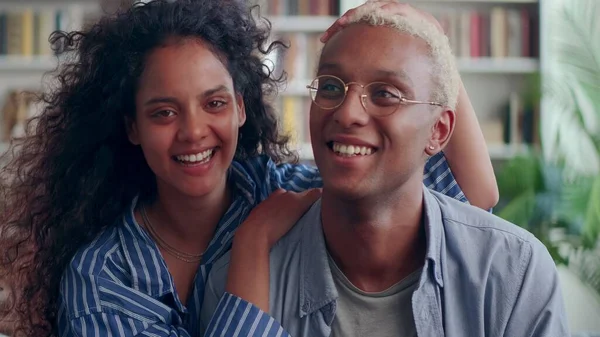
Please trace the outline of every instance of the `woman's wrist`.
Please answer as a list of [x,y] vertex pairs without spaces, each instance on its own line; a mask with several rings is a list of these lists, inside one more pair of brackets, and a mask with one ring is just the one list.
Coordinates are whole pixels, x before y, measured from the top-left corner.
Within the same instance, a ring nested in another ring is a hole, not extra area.
[[265,225],[252,223],[248,223],[244,222],[240,226],[236,232],[234,239],[234,245],[239,245],[243,247],[259,249],[262,248],[266,248],[268,251],[273,246],[274,242],[270,237],[269,232]]

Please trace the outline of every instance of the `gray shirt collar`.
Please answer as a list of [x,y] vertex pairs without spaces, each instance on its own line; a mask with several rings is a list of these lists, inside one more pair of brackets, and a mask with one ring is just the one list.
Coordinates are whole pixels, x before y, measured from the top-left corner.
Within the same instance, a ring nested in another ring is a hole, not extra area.
[[[310,314],[337,300],[338,296],[328,261],[325,240],[322,228],[321,215],[321,200],[319,199],[303,217],[298,225],[302,227],[300,285],[299,292],[300,318]],[[427,262],[424,267],[420,285],[425,279],[433,269],[433,276],[439,286],[443,286],[441,258],[442,234],[442,220],[440,207],[435,196],[423,186],[424,216],[424,222],[427,240],[427,246],[426,259],[432,264],[431,268]]]

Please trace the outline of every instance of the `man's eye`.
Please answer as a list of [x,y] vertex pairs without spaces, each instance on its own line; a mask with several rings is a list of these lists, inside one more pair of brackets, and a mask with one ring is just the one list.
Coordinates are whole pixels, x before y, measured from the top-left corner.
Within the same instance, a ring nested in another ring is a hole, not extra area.
[[321,85],[320,90],[328,92],[338,92],[343,91],[343,89],[337,85],[328,83],[325,83]]
[[374,93],[373,94],[374,97],[385,98],[398,98],[398,95],[386,90],[380,90]]

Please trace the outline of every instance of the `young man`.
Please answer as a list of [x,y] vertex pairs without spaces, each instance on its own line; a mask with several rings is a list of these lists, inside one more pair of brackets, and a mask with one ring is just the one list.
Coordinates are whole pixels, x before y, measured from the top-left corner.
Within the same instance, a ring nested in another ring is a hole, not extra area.
[[[313,100],[310,125],[313,150],[324,184],[322,196],[287,235],[271,249],[269,311],[275,322],[255,307],[238,299],[233,303],[220,303],[237,308],[232,315],[211,321],[212,331],[225,335],[253,336],[253,328],[242,322],[252,319],[255,326],[280,323],[279,334],[297,337],[364,336],[569,336],[555,266],[545,247],[531,234],[486,212],[427,189],[423,184],[423,169],[427,158],[442,150],[455,129],[455,109],[459,80],[447,39],[430,21],[391,14],[366,4],[352,14],[348,25],[326,43],[321,56],[317,77],[309,87]],[[206,290],[202,317],[210,317],[224,291],[228,261],[227,255],[213,268]]]

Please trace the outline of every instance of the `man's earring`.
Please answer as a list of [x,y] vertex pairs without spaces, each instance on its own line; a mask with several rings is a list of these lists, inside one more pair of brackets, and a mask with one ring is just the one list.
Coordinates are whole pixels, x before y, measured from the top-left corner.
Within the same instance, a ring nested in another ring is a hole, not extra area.
[[429,150],[435,150],[435,147],[431,145],[427,148],[429,148]]

